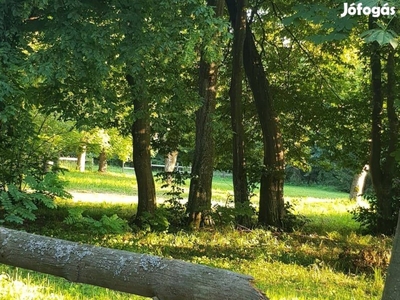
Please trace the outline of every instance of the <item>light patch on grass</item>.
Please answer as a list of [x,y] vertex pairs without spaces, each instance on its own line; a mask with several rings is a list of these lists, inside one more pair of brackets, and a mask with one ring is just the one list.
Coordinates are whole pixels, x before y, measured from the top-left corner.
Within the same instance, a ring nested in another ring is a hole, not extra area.
[[[373,267],[367,266],[368,271],[351,273],[357,260],[353,260],[363,250],[389,251],[391,247],[391,238],[364,236],[357,233],[358,225],[351,217],[350,211],[356,204],[349,200],[347,194],[316,186],[285,186],[285,199],[294,205],[294,212],[305,216],[311,221],[293,233],[274,232],[260,229],[245,231],[241,231],[230,228],[222,228],[191,232],[181,231],[176,233],[132,232],[128,230],[122,234],[99,235],[84,229],[73,229],[62,223],[67,210],[75,207],[84,208],[92,218],[98,219],[105,214],[110,215],[115,214],[128,220],[134,213],[135,205],[130,202],[136,194],[136,182],[133,173],[112,172],[104,174],[89,171],[83,174],[76,172],[66,173],[65,177],[69,182],[68,190],[80,191],[86,197],[85,202],[57,199],[58,211],[47,210],[38,218],[40,222],[31,224],[26,230],[63,239],[140,253],[144,253],[183,260],[231,270],[253,276],[256,284],[270,299],[335,300],[379,299],[382,292],[385,270],[383,266]],[[61,299],[65,300],[108,299],[148,299],[88,285],[71,283],[63,279],[15,268],[0,265],[0,299]],[[213,200],[224,202],[233,193],[232,178],[228,176],[215,176],[213,184]],[[160,183],[156,183],[158,195],[163,195],[164,191],[160,189]],[[186,197],[189,183],[187,180],[184,197]]]

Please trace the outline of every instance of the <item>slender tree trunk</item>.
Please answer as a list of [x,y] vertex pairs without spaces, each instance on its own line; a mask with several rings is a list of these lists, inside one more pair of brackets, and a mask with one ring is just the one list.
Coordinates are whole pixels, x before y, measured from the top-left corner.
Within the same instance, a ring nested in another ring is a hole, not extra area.
[[106,172],[107,170],[107,158],[106,153],[104,149],[100,152],[98,160],[99,160],[98,172]]
[[76,169],[80,171],[80,172],[84,172],[85,171],[86,153],[86,146],[82,146],[80,149],[80,151],[77,156],[77,164]]
[[[372,102],[372,118],[371,141],[370,166],[370,171],[373,187],[377,198],[378,218],[376,231],[385,234],[391,234],[395,226],[395,220],[393,220],[394,213],[392,203],[392,188],[396,165],[395,158],[391,155],[397,148],[399,133],[399,123],[394,102],[396,94],[395,91],[396,83],[394,66],[395,66],[394,50],[389,50],[388,58],[386,67],[387,77],[387,103],[386,107],[388,123],[388,133],[389,141],[387,145],[387,151],[385,151],[382,140],[382,133],[384,129],[382,117],[384,104],[384,99],[382,87],[382,79],[381,48],[377,42],[373,42],[371,46],[370,66],[371,70]],[[374,19],[370,16],[369,23],[369,29],[375,28]]]
[[[203,101],[203,105],[196,113],[196,138],[194,155],[193,159],[187,211],[189,215],[189,225],[194,228],[199,228],[202,221],[204,221],[207,213],[211,208],[212,185],[214,156],[214,141],[212,129],[212,120],[216,105],[216,87],[218,70],[216,64],[212,62],[210,63],[205,60],[204,55],[202,55],[200,63],[199,74],[199,93]],[[221,16],[223,12],[223,0],[209,0],[208,5],[216,7],[216,15]]]
[[[151,165],[150,140],[150,117],[149,104],[147,99],[137,99],[136,95],[133,94],[133,100],[135,120],[132,125],[133,153],[134,168],[137,182],[138,192],[138,207],[135,221],[140,227],[141,223],[141,219],[145,213],[153,214],[156,208],[156,198],[155,185]],[[128,75],[126,77],[128,83],[131,88],[134,86],[134,80],[132,76]]]
[[[247,15],[246,10],[247,4],[247,0],[238,0],[236,5],[237,9],[235,17],[231,22],[234,29],[234,36],[232,50],[232,70],[231,83],[229,92],[231,107],[231,122],[233,134],[233,167],[232,171],[233,179],[235,207],[243,207],[243,205],[249,205],[245,155],[244,133],[242,101],[243,67],[243,47],[246,34],[246,19]],[[248,221],[242,216],[238,216],[237,221],[240,224],[244,224]],[[234,0],[226,0],[227,6],[232,6],[229,2]]]
[[244,67],[254,99],[261,126],[263,136],[264,156],[263,162],[264,164],[264,169],[261,175],[260,188],[259,223],[280,228],[283,226],[284,206],[283,194],[284,172],[284,157],[282,141],[277,118],[273,108],[273,100],[270,91],[270,87],[262,63],[261,57],[257,49],[251,29],[247,23],[246,32],[246,37],[244,43]]
[[165,165],[164,170],[167,175],[167,183],[170,184],[171,184],[172,180],[172,173],[174,172],[177,162],[178,153],[177,149],[166,154],[164,158]]
[[0,227],[0,263],[32,270],[65,278],[70,281],[89,284],[160,300],[182,300],[235,299],[257,300],[268,299],[252,285],[252,277],[225,270],[189,263],[179,260],[166,259],[154,256],[76,243],[17,231]]

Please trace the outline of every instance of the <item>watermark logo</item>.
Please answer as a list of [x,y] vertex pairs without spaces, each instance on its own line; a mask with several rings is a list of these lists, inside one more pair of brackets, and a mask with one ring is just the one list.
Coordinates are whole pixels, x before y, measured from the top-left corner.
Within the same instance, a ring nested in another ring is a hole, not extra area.
[[353,3],[349,5],[348,3],[344,3],[343,6],[343,12],[340,16],[341,18],[347,15],[353,16],[370,15],[373,17],[377,18],[381,16],[391,16],[395,14],[396,12],[396,8],[394,7],[390,7],[388,3],[385,4],[381,6],[375,6],[373,7],[365,6],[364,7],[362,3]]

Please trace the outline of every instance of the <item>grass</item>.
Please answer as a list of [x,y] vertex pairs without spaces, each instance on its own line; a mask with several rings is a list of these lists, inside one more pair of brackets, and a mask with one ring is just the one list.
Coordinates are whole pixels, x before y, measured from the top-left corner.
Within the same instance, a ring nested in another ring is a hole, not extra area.
[[[109,167],[109,172],[103,174],[96,171],[89,171],[82,173],[74,171],[66,172],[61,177],[68,182],[67,189],[78,192],[99,193],[112,193],[126,195],[137,195],[136,179],[133,170],[128,169],[123,172],[121,168],[113,167]],[[286,197],[307,197],[311,196],[315,198],[327,199],[346,198],[347,194],[329,189],[325,187],[313,186],[303,187],[287,185],[284,192]],[[227,174],[223,175],[219,174],[213,178],[213,200],[218,201],[226,201],[229,197],[233,195],[233,185],[231,175]],[[159,197],[163,197],[164,190],[161,189],[161,182],[156,181],[156,187]],[[186,180],[186,185],[183,187],[185,192],[183,196],[187,198],[189,186],[189,180]]]
[[[104,214],[110,215],[117,214],[122,218],[128,219],[134,212],[136,206],[127,204],[91,203],[74,203],[70,201],[58,200],[58,210],[42,211],[37,221],[18,228],[28,231],[74,241],[142,253],[146,253],[224,268],[253,276],[257,286],[272,299],[380,299],[387,263],[387,257],[391,247],[391,239],[386,237],[376,237],[359,234],[359,225],[352,219],[348,211],[355,205],[347,199],[346,194],[320,187],[305,187],[285,186],[286,199],[292,203],[296,213],[306,216],[310,221],[292,233],[282,233],[259,229],[248,231],[240,231],[227,227],[195,232],[181,231],[175,233],[133,232],[127,231],[117,234],[100,234],[87,229],[68,226],[62,222],[69,208],[79,206],[85,208],[91,217],[98,219]],[[0,265],[0,299],[128,299],[147,299],[83,284],[73,284],[63,279],[17,268]],[[115,171],[103,175],[88,171],[84,175],[74,172],[66,173],[64,178],[69,181],[68,189],[80,191],[131,194],[135,180],[133,175]],[[213,184],[213,194],[222,199],[232,191],[231,178],[218,176]]]

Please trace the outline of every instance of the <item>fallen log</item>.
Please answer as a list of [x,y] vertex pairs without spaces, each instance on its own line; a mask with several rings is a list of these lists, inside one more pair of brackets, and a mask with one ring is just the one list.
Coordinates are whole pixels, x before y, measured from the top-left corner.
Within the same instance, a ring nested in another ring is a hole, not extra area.
[[253,277],[229,271],[186,262],[180,260],[168,259],[145,254],[141,254],[72,242],[23,232],[0,227],[0,263],[32,270],[65,278],[70,281],[89,284],[160,300],[205,300],[220,299],[257,300],[269,299],[252,285]]

